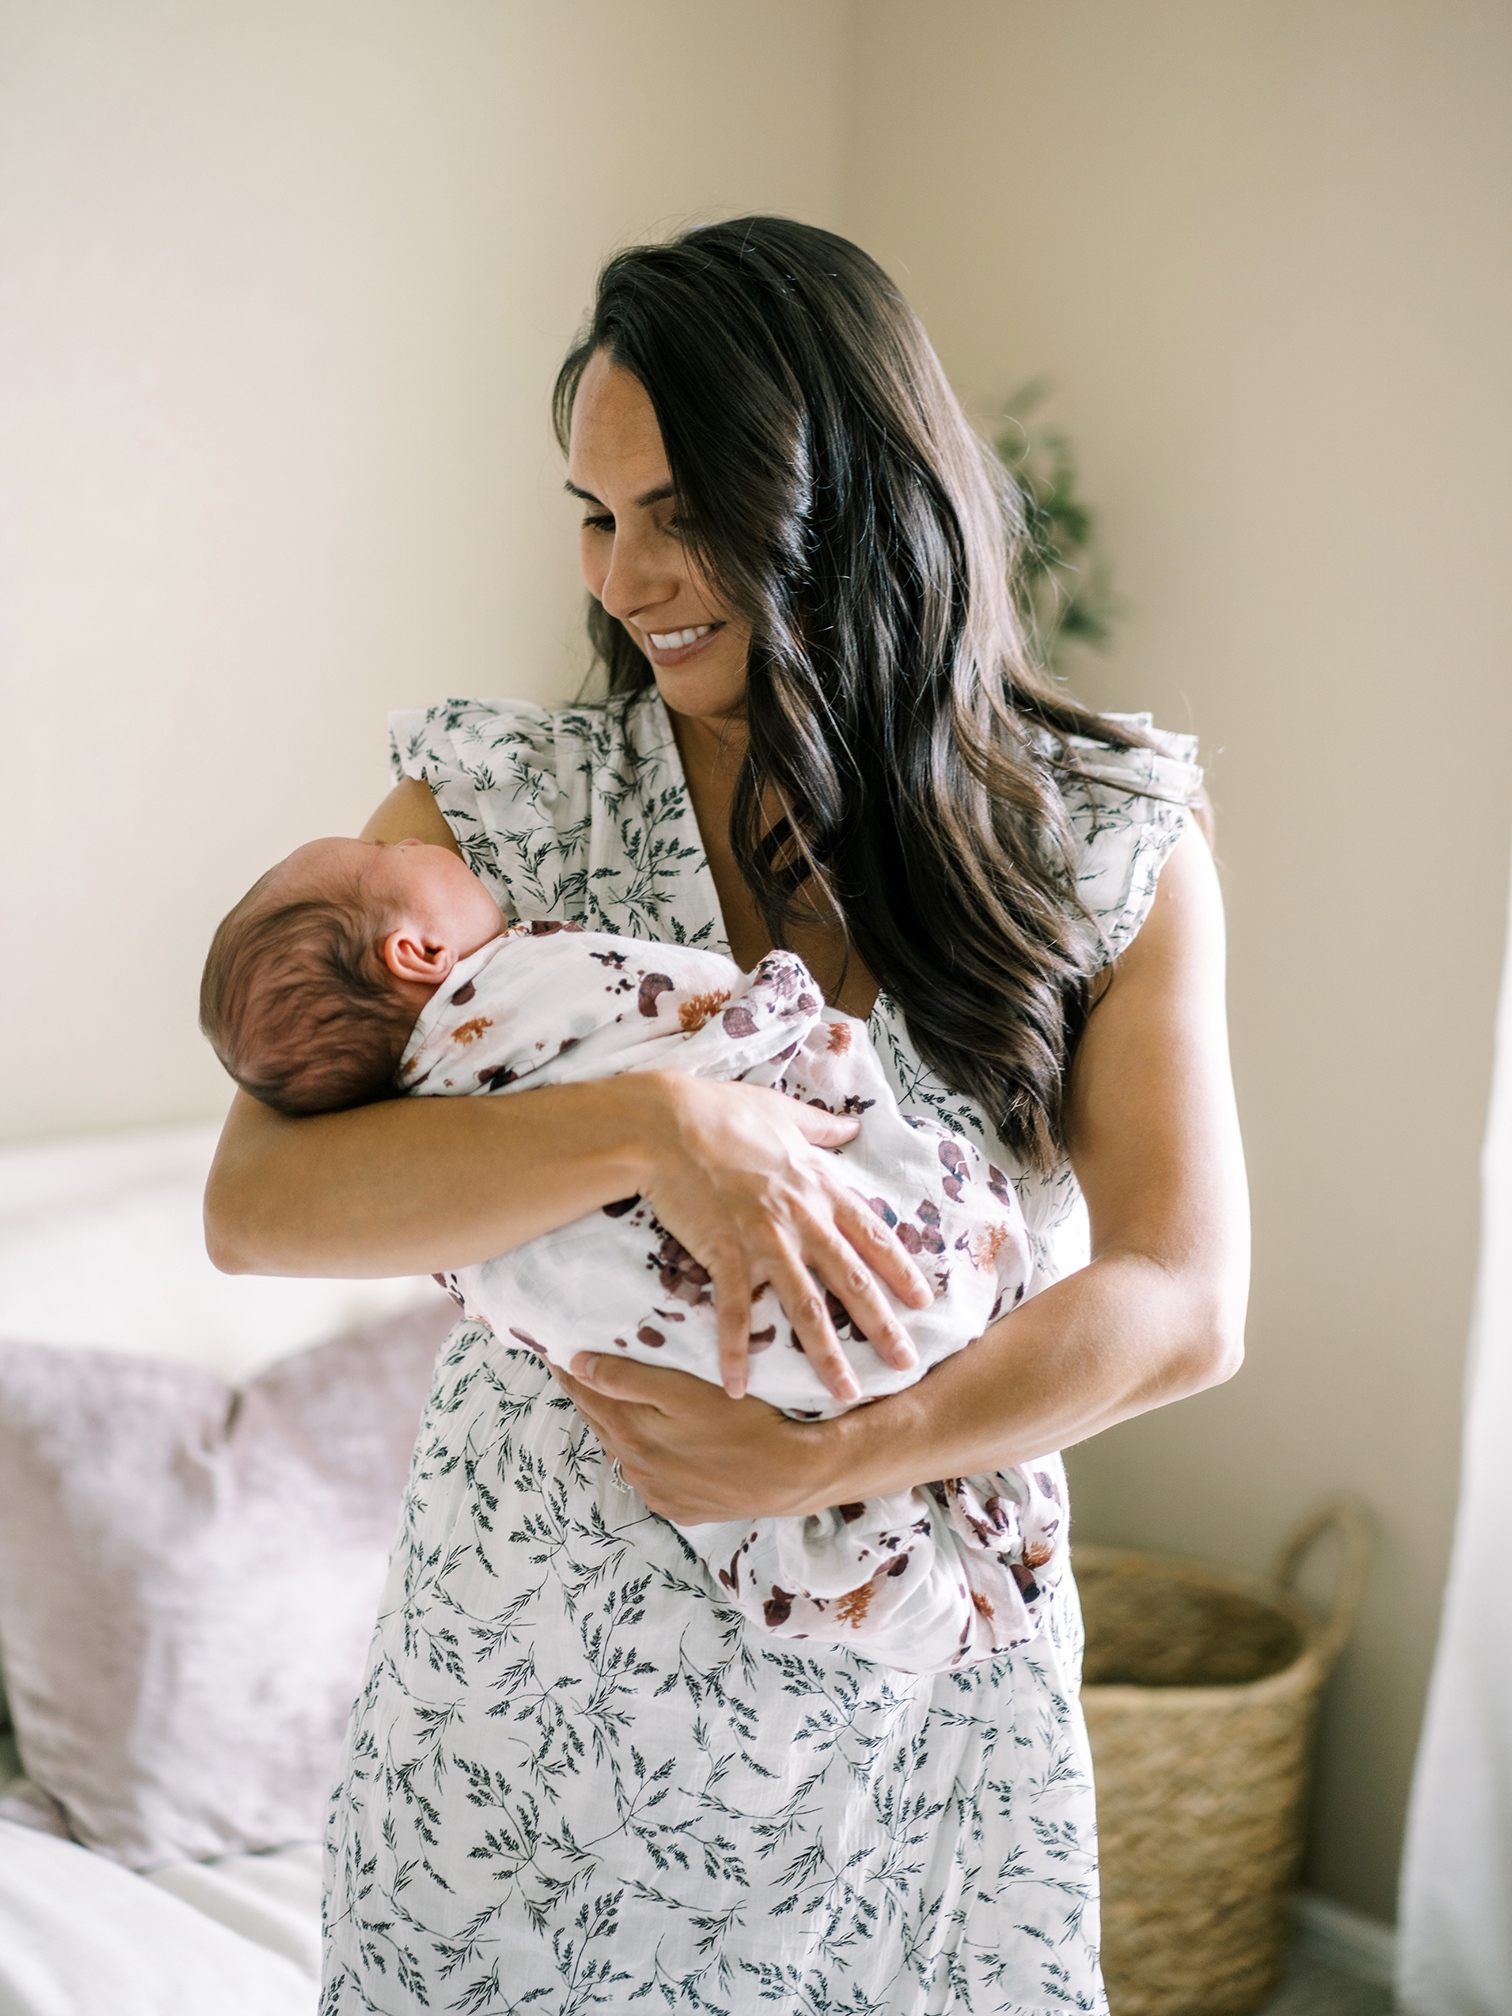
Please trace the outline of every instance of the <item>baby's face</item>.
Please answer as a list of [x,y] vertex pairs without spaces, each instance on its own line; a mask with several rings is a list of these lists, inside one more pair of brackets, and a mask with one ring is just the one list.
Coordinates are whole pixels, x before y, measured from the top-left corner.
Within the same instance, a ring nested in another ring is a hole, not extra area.
[[410,839],[388,843],[329,837],[297,848],[277,869],[280,898],[346,897],[355,879],[364,898],[391,920],[391,928],[405,928],[428,945],[447,948],[456,960],[462,960],[497,936],[505,926],[500,911],[484,885],[448,847]]

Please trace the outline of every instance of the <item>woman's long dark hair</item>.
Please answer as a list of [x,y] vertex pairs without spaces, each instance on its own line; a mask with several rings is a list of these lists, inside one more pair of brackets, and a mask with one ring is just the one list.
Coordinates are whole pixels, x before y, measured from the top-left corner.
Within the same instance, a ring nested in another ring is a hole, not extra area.
[[[1024,1161],[1046,1168],[1061,1147],[1067,1068],[1086,1017],[1098,937],[1074,892],[1070,827],[1057,779],[1071,733],[1124,749],[1144,740],[1065,698],[1030,659],[1009,584],[1023,525],[1015,489],[968,425],[919,322],[880,265],[844,238],[787,219],[751,216],[618,254],[601,273],[592,320],[564,364],[553,397],[557,432],[565,449],[575,394],[588,360],[601,348],[642,383],[659,423],[686,543],[729,607],[751,625],[746,712],[748,746],[732,802],[731,845],[768,931],[779,945],[793,922],[839,913],[853,947],[901,1009],[920,1055],[952,1089],[975,1098]],[[652,667],[620,624],[593,602],[589,629],[614,697],[651,685]],[[762,804],[775,799],[788,813],[774,836]]]

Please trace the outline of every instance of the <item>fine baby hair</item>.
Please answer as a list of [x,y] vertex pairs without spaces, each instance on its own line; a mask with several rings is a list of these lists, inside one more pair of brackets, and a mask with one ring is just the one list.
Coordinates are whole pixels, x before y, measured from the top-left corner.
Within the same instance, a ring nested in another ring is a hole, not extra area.
[[416,1016],[416,1003],[406,997],[378,953],[390,919],[357,885],[298,900],[279,901],[270,885],[278,869],[261,878],[221,921],[212,941],[201,983],[199,1025],[236,1084],[280,1113],[301,1115],[356,1106],[386,1096]]

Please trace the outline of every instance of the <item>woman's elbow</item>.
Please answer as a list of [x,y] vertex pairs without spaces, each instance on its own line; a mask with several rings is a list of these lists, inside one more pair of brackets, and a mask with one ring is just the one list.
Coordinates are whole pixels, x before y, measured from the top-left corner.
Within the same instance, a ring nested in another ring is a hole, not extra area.
[[217,1271],[230,1276],[258,1272],[249,1255],[229,1236],[215,1227],[207,1217],[205,1223],[205,1246],[208,1257]]
[[1242,1322],[1234,1327],[1214,1327],[1202,1340],[1195,1367],[1196,1376],[1192,1390],[1199,1391],[1224,1383],[1240,1371],[1245,1355],[1244,1331]]
[[203,1205],[203,1227],[206,1252],[213,1266],[222,1273],[233,1275],[258,1271],[246,1237],[245,1215],[235,1207],[225,1193],[227,1185],[218,1182],[213,1170],[206,1189]]
[[202,1221],[207,1255],[217,1270],[227,1274],[273,1273],[281,1271],[274,1245],[280,1225],[275,1201],[288,1190],[258,1151],[261,1144],[244,1136],[262,1116],[260,1108],[250,1124],[234,1111],[208,1175],[203,1202]]
[[239,1091],[233,1100],[207,1177],[202,1214],[205,1248],[213,1267],[226,1274],[266,1274],[282,1272],[277,1245],[287,1237],[295,1198],[303,1194],[297,1181],[300,1171],[288,1153],[288,1130],[294,1124]]
[[1246,1283],[1210,1284],[1196,1295],[1179,1360],[1179,1377],[1185,1394],[1191,1395],[1226,1382],[1241,1369],[1245,1353]]

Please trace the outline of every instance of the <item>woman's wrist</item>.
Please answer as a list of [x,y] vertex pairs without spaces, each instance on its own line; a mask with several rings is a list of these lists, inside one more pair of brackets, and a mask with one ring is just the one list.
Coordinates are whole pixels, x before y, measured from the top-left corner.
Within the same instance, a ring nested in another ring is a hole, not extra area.
[[761,1516],[808,1516],[839,1504],[857,1502],[870,1494],[857,1483],[870,1466],[864,1431],[871,1408],[863,1405],[848,1413],[817,1422],[785,1421],[779,1445],[770,1452],[772,1460],[763,1465]]
[[764,1467],[762,1516],[807,1516],[835,1506],[908,1489],[927,1481],[928,1456],[909,1457],[914,1415],[907,1393],[856,1407],[845,1414],[818,1422],[789,1422],[774,1461]]
[[789,1424],[794,1430],[771,1482],[782,1497],[781,1513],[802,1516],[831,1507],[914,1488],[938,1475],[938,1456],[934,1448],[920,1383],[890,1397],[862,1405],[822,1422]]
[[626,1072],[599,1082],[594,1089],[603,1095],[602,1161],[606,1176],[617,1197],[643,1194],[653,1189],[656,1179],[672,1160],[685,1152],[679,1094],[687,1080],[673,1072]]

